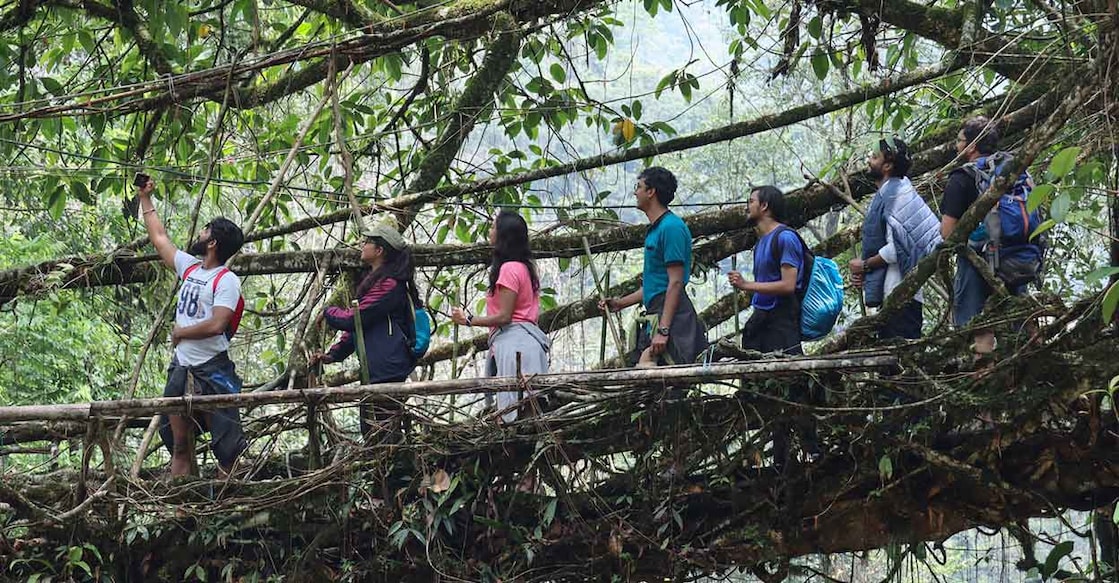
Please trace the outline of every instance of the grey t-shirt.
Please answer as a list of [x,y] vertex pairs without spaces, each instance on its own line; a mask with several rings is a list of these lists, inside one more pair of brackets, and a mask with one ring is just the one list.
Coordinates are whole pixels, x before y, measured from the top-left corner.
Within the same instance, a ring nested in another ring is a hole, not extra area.
[[[180,327],[196,325],[211,318],[215,307],[224,307],[235,311],[241,294],[239,278],[232,272],[227,273],[218,281],[216,292],[212,281],[225,267],[224,265],[209,269],[204,268],[200,265],[186,277],[180,288],[176,311],[175,323]],[[174,350],[179,364],[189,366],[200,365],[229,348],[229,341],[223,333],[206,338],[193,340],[185,339],[180,341]],[[189,267],[200,263],[199,259],[180,250],[175,254],[175,270],[181,280]]]

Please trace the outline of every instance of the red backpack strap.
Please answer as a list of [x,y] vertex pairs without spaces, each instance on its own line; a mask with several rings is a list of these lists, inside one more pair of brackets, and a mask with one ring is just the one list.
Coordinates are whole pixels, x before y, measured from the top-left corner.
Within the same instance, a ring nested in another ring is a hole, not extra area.
[[230,272],[230,269],[224,266],[215,276],[212,283],[212,292],[216,294],[217,287],[221,279],[225,274]]
[[191,265],[187,267],[183,274],[183,280],[186,280],[201,264],[200,262]]

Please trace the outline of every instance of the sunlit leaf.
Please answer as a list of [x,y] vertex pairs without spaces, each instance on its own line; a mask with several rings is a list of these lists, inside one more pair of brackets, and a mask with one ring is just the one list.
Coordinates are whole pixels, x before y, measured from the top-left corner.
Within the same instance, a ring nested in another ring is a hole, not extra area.
[[550,68],[550,74],[557,82],[563,84],[566,80],[566,72],[563,66],[558,63],[553,63]]
[[1052,219],[1047,219],[1040,224],[1030,235],[1031,240],[1036,238],[1047,231],[1054,227],[1058,222]]
[[888,480],[892,477],[893,471],[892,459],[887,455],[883,455],[880,459],[878,464],[879,468],[880,476],[883,480]]
[[1056,189],[1055,185],[1048,183],[1035,186],[1031,191],[1027,200],[1027,211],[1033,212],[1048,201],[1049,197],[1054,193]]
[[1102,314],[1104,322],[1111,322],[1114,317],[1119,300],[1119,282],[1115,282],[1107,291],[1102,302]]
[[1073,170],[1077,158],[1081,152],[1081,148],[1075,146],[1071,146],[1062,150],[1055,155],[1049,165],[1048,172],[1051,179],[1057,179],[1065,176]]
[[1119,273],[1119,267],[1103,267],[1090,272],[1085,278],[1085,284],[1091,285],[1110,277],[1115,274]]
[[1071,207],[1071,198],[1067,193],[1063,193],[1054,198],[1050,205],[1050,215],[1052,219],[1058,222],[1064,222],[1066,219]]

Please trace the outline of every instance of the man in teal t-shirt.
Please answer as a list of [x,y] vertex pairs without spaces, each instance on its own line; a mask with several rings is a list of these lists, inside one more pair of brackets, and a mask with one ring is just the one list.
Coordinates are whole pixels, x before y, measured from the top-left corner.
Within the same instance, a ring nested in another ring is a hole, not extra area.
[[650,223],[645,239],[643,279],[642,286],[634,292],[620,298],[610,298],[600,303],[603,309],[615,312],[638,303],[643,304],[649,317],[646,325],[639,326],[635,350],[629,354],[628,361],[654,362],[660,364],[691,364],[707,346],[706,329],[699,320],[694,307],[686,293],[685,286],[688,282],[692,263],[692,237],[689,229],[682,219],[668,209],[668,205],[674,198],[678,183],[671,172],[661,167],[649,167],[639,175],[634,190],[637,208],[645,213]]

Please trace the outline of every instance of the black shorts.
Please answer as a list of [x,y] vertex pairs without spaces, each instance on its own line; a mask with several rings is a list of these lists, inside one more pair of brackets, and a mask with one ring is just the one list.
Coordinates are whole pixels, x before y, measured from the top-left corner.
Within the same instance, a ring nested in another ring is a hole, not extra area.
[[[222,352],[203,364],[195,366],[181,366],[174,359],[168,369],[168,378],[164,391],[164,397],[182,397],[186,394],[188,374],[194,377],[193,395],[235,394],[240,392],[241,382],[234,365],[226,352]],[[200,431],[209,431],[211,435],[211,448],[220,464],[228,470],[248,444],[242,429],[239,408],[231,408],[212,410],[208,414],[198,413],[192,417]],[[172,452],[174,442],[169,415],[161,415],[160,435],[166,447]]]
[[900,338],[907,339],[921,339],[923,324],[923,304],[915,300],[910,300],[899,310],[889,317],[885,323],[879,328],[877,336],[881,340]]
[[743,328],[742,347],[748,350],[755,350],[765,353],[782,353],[788,355],[802,355],[799,309],[795,298],[778,298],[777,306],[771,310],[755,309]]

